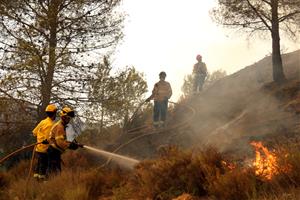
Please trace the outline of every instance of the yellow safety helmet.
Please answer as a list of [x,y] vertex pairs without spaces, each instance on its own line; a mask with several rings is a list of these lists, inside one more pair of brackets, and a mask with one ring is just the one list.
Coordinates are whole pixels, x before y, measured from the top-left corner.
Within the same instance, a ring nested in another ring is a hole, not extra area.
[[57,109],[56,105],[52,104],[50,104],[46,107],[45,112],[56,112],[57,110]]
[[74,110],[73,110],[69,107],[65,106],[67,107],[64,107],[60,112],[60,117],[66,116],[73,117],[71,118],[75,117],[75,115]]

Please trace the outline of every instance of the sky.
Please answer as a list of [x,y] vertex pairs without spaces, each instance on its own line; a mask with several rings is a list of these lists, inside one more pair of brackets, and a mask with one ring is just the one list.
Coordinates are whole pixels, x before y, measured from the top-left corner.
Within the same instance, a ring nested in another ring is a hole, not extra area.
[[[209,12],[216,4],[216,0],[123,0],[120,8],[126,12],[126,20],[124,26],[124,38],[118,47],[113,59],[113,65],[119,68],[127,66],[134,66],[136,69],[144,74],[148,84],[149,95],[154,85],[158,80],[158,73],[164,70],[167,74],[167,81],[171,84],[173,91],[173,95],[170,100],[176,101],[182,93],[181,88],[185,76],[192,73],[193,64],[196,62],[196,55],[201,53],[203,60],[207,66],[209,73],[222,68],[227,74],[231,74],[258,61],[266,56],[271,54],[271,43],[268,38],[254,39],[247,39],[246,36],[234,29],[225,29],[211,20]],[[282,48],[286,53],[300,48],[300,45],[283,38],[281,41]]]

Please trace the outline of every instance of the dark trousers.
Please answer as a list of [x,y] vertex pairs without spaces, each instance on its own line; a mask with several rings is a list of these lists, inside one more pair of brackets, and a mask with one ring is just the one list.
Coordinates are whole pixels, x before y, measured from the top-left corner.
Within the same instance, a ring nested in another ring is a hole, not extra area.
[[61,155],[62,153],[58,150],[51,146],[49,146],[48,151],[48,173],[51,174],[56,174],[61,172]]
[[168,105],[168,100],[163,100],[165,101],[154,101],[154,108],[153,119],[154,123],[161,121],[165,122],[167,113]]
[[45,177],[46,173],[48,164],[48,155],[47,153],[35,152],[36,154],[37,160],[37,164],[34,172],[39,175],[44,175]]

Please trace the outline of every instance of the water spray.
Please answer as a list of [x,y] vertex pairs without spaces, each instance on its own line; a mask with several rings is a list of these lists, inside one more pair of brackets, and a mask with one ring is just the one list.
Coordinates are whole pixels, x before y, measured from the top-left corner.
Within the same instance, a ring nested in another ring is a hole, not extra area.
[[103,156],[114,161],[119,164],[127,168],[131,168],[130,169],[134,168],[134,166],[138,164],[140,161],[133,158],[132,158],[118,154],[117,154],[102,150],[92,147],[86,145],[82,146],[86,149],[87,149],[102,155]]

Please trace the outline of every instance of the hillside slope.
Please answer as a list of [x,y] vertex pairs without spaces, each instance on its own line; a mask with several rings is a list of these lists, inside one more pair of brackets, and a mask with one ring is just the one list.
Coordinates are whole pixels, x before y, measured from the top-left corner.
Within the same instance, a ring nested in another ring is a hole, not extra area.
[[[149,134],[146,132],[129,135],[124,134],[118,141],[118,143],[108,149],[111,151],[135,137],[139,138],[118,149],[119,153],[133,156],[140,159],[152,157],[156,153],[160,146],[173,144],[178,145],[184,148],[199,147],[206,145],[212,145],[217,147],[223,151],[238,151],[244,154],[249,148],[249,141],[269,136],[299,133],[299,118],[298,103],[300,99],[300,50],[283,55],[284,70],[288,80],[283,86],[278,86],[272,82],[272,74],[271,57],[266,57],[258,62],[220,80],[197,96],[186,99],[177,106],[171,116],[176,118],[171,119],[168,127],[173,127],[177,124],[184,121],[187,122],[184,126],[163,130],[156,134]],[[196,114],[193,116],[185,109],[181,109],[182,106],[194,108]],[[147,135],[144,137],[138,137],[143,134]]]
[[195,98],[192,98],[188,103],[192,106],[197,109],[197,114],[192,122],[190,122],[193,132],[193,141],[195,146],[206,144],[217,146],[222,150],[229,150],[246,149],[250,140],[255,139],[259,139],[267,135],[286,134],[297,131],[299,120],[297,103],[300,99],[300,51],[295,52],[283,55],[284,69],[288,80],[284,85],[280,86],[272,83],[272,73],[271,58],[267,57],[256,63],[243,69],[236,73],[224,78]]

